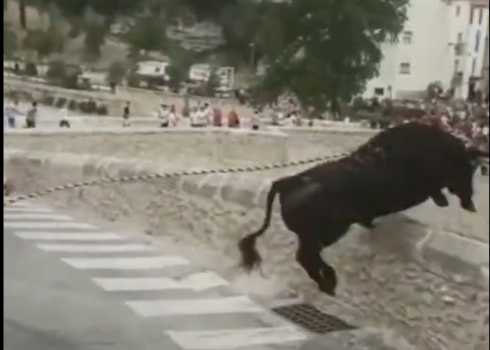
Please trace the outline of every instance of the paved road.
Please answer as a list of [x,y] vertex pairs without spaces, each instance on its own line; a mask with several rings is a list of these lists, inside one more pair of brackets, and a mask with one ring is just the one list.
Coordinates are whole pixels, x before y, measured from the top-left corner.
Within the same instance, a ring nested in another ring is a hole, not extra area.
[[233,292],[226,281],[210,271],[204,271],[183,258],[150,244],[142,236],[103,232],[95,226],[74,221],[69,216],[57,214],[42,205],[4,207],[4,349],[10,350],[191,350],[245,349],[249,350],[294,349],[307,338],[307,334],[282,320],[273,317],[261,306],[247,297]]

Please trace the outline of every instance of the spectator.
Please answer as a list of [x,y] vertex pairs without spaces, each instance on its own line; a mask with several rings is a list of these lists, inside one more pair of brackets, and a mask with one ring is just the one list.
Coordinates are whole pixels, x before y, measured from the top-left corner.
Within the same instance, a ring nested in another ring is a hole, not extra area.
[[159,109],[158,109],[157,113],[161,128],[165,128],[169,127],[170,120],[169,116],[170,112],[168,109],[167,105],[163,104],[161,104]]
[[63,109],[62,109],[60,113],[61,113],[61,118],[59,123],[59,127],[62,128],[70,128],[70,124],[68,118],[68,113],[69,113],[67,109],[65,108]]
[[231,109],[227,117],[228,123],[228,127],[233,128],[239,128],[240,126],[240,121],[238,115],[234,109]]
[[215,127],[221,127],[223,124],[222,112],[220,108],[214,108],[213,111],[213,121],[212,125]]
[[36,128],[37,120],[37,112],[38,114],[37,106],[37,102],[33,101],[32,104],[31,108],[27,111],[26,118],[26,125],[25,123],[26,128],[30,129],[32,128]]
[[130,120],[129,122],[130,114],[130,103],[131,102],[127,101],[125,106],[123,110],[123,127],[129,127],[130,125]]

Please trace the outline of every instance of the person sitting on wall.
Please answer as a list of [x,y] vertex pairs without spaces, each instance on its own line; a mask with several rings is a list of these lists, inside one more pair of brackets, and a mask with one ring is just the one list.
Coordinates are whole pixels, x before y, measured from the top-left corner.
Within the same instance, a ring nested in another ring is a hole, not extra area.
[[159,118],[160,126],[161,128],[165,128],[169,127],[170,122],[169,117],[169,112],[168,107],[167,105],[162,103],[160,106],[160,107],[157,112],[158,120]]
[[34,128],[36,128],[37,118],[37,114],[38,112],[37,107],[37,103],[35,100],[32,104],[31,108],[27,111],[26,118],[26,122],[25,127],[29,129]]
[[70,128],[70,123],[68,119],[68,110],[65,108],[61,110],[61,119],[59,123],[59,127],[62,128]]
[[229,113],[227,117],[228,125],[228,127],[233,128],[240,128],[240,120],[237,113],[233,108]]

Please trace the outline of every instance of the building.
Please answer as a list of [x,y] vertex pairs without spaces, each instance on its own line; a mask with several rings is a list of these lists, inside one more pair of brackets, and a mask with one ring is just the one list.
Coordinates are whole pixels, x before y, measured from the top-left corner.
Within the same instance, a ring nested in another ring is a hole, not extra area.
[[456,98],[466,98],[471,88],[478,85],[484,73],[485,61],[488,68],[488,52],[486,52],[486,44],[488,40],[489,17],[488,0],[412,0],[408,13],[408,20],[404,30],[396,42],[383,44],[384,58],[379,68],[379,76],[368,82],[364,97],[371,97],[375,95],[397,98],[409,98],[419,96],[431,82],[440,82],[445,89],[454,87]]

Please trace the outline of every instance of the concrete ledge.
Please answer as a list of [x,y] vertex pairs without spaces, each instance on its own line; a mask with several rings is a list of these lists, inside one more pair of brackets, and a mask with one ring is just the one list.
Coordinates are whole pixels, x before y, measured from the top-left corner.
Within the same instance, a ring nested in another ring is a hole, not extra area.
[[[369,234],[354,234],[352,244],[368,247],[378,254],[385,252],[401,254],[418,262],[434,273],[442,274],[458,282],[470,283],[488,291],[489,244],[453,233],[432,229],[404,215],[397,215],[386,219],[378,228]],[[41,153],[6,150],[4,154],[5,162],[10,163],[27,162],[52,169],[68,167],[74,168],[86,175],[94,175],[98,177],[121,177],[131,175],[143,175],[164,172],[169,168],[150,161],[144,162],[138,159],[102,158],[95,156],[83,156],[66,153],[62,154]],[[178,190],[194,195],[236,204],[247,208],[264,210],[264,205],[271,179],[264,179],[239,175],[232,176],[219,174],[205,176],[177,178],[173,180]]]
[[207,167],[250,165],[261,164],[273,164],[288,161],[288,136],[278,132],[251,131],[240,129],[216,128],[197,129],[188,127],[165,129],[155,128],[102,130],[84,129],[77,129],[31,130],[27,129],[9,130],[4,133],[4,144],[6,148],[43,151],[50,152],[94,154],[124,158],[130,158],[151,159],[169,163],[174,162],[186,166],[198,166],[202,164]]

